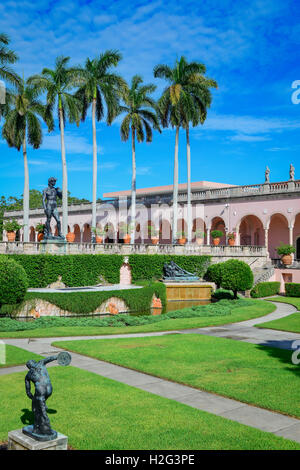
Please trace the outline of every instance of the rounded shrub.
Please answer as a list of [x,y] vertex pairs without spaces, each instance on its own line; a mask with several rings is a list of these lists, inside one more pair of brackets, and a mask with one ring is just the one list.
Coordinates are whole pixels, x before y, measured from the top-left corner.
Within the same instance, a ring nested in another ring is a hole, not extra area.
[[213,282],[216,284],[217,289],[219,289],[221,285],[223,268],[224,263],[222,262],[220,263],[214,264],[208,267],[208,268],[205,275],[205,280]]
[[251,269],[249,265],[242,261],[232,259],[227,261],[223,263],[222,274],[221,287],[225,289],[232,290],[234,293],[234,297],[236,300],[238,291],[244,291],[250,289],[253,285],[254,277]]
[[0,306],[4,304],[16,304],[22,302],[25,296],[28,286],[28,281],[26,273],[23,267],[21,266],[13,260],[5,258],[0,258]]
[[213,298],[216,300],[220,300],[225,299],[233,300],[234,298],[234,294],[231,290],[221,289],[217,289],[213,294]]

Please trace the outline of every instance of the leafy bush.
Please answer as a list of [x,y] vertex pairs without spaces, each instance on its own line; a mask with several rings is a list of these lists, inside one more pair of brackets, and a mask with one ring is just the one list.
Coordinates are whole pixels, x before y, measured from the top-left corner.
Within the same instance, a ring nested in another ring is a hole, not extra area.
[[3,226],[4,230],[6,230],[8,232],[16,231],[23,227],[21,226],[23,225],[18,224],[17,220],[13,219],[11,220],[7,220],[9,221],[4,222]]
[[[112,297],[122,298],[131,311],[148,312],[150,307],[152,298],[154,294],[159,297],[165,310],[166,305],[166,289],[164,283],[153,283],[139,289],[118,290],[91,292],[46,293],[32,292],[26,293],[25,301],[40,299],[47,301],[55,305],[64,310],[77,314],[87,314],[92,312],[104,302]],[[22,307],[22,303],[14,308],[10,307],[2,307],[1,314],[8,314],[12,316],[16,315]]]
[[213,294],[213,298],[216,300],[220,300],[224,299],[233,300],[234,298],[234,294],[232,290],[221,289],[217,289]]
[[219,289],[221,285],[223,268],[224,263],[220,262],[222,263],[217,263],[210,266],[208,268],[205,274],[205,280],[207,280],[215,283],[218,289]]
[[28,286],[28,282],[26,274],[24,269],[17,263],[14,260],[3,257],[0,261],[0,306],[4,304],[16,304],[20,303],[24,299]]
[[211,232],[211,236],[214,240],[216,238],[220,238],[225,234],[222,231],[218,230],[212,230]]
[[265,297],[273,295],[279,294],[280,288],[280,282],[261,282],[254,286],[250,293],[251,297],[256,298]]
[[242,261],[233,259],[227,261],[223,263],[222,274],[221,287],[230,290],[234,291],[234,298],[237,299],[237,292],[246,290],[251,289],[254,280],[252,271],[249,265]]
[[282,242],[281,242],[279,247],[276,247],[276,252],[277,250],[278,255],[282,256],[285,255],[289,255],[293,253],[295,253],[295,248],[294,246],[289,244],[285,244]]
[[129,261],[132,271],[132,281],[135,282],[142,279],[150,280],[154,279],[157,280],[163,277],[163,269],[164,263],[168,263],[173,260],[179,266],[189,272],[194,273],[201,278],[204,274],[209,266],[211,257],[209,256],[201,256],[193,255],[189,256],[179,255],[150,255],[134,254],[129,256]]
[[300,297],[300,283],[285,283],[285,292],[286,296],[291,297]]

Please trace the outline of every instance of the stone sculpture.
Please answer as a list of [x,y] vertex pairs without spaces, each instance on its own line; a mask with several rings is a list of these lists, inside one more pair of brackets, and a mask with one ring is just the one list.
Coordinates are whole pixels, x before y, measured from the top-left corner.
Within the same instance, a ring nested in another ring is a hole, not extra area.
[[270,170],[267,165],[265,172],[265,183],[269,183],[270,181],[269,174],[270,176]]
[[290,181],[294,181],[295,177],[295,169],[293,165],[291,163],[290,166],[290,172],[289,170]]
[[[48,357],[39,361],[31,360],[26,363],[26,365],[29,370],[25,378],[25,387],[27,396],[32,400],[32,410],[34,417],[34,424],[26,426],[22,429],[22,432],[36,440],[41,441],[48,441],[57,438],[57,432],[51,428],[50,421],[47,412],[46,400],[52,395],[52,386],[46,365],[48,363],[57,360],[59,365],[65,366],[70,364],[71,360],[71,355],[66,352],[62,352],[57,355]],[[31,381],[35,386],[35,391],[34,396],[31,392]]]
[[[59,215],[57,208],[57,202],[56,200],[58,196],[62,200],[62,192],[60,188],[55,188],[56,178],[50,177],[48,180],[48,187],[43,190],[43,206],[46,217],[46,220],[44,232],[44,240],[64,240],[64,237],[61,232],[61,225]],[[51,233],[50,224],[52,216],[57,221],[58,236],[53,236]]]

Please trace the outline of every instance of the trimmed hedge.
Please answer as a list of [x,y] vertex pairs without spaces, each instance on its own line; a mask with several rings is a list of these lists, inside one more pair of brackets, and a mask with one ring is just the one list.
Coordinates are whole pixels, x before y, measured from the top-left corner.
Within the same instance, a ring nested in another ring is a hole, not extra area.
[[[279,294],[280,288],[280,282],[261,282],[254,286],[250,293],[251,297],[256,298],[265,297],[273,295]],[[300,297],[300,293],[299,291],[299,295]]]
[[[100,282],[99,276],[101,276],[108,282],[114,284],[120,282],[120,269],[124,259],[124,255],[112,254],[105,254],[93,255],[89,254],[77,255],[60,255],[38,254],[40,255],[10,254],[9,258],[15,260],[25,269],[29,282],[29,287],[34,288],[43,288],[52,283],[57,281],[58,276],[62,276],[62,280],[66,285],[70,287],[94,285]],[[138,254],[129,256],[129,261],[132,271],[132,279],[134,283],[140,280],[156,280],[161,278],[163,274],[163,264],[172,260],[184,269],[192,273],[196,272],[199,277],[203,276],[209,266],[211,257],[210,256],[158,255],[142,255]]]
[[182,255],[150,255],[134,254],[129,256],[129,261],[132,271],[132,278],[133,282],[143,279],[150,280],[163,278],[163,269],[164,263],[172,261],[172,260],[182,268],[192,273],[196,273],[200,278],[204,275],[211,261],[211,256],[202,256],[192,255],[188,256]]
[[300,283],[285,283],[285,293],[287,297],[300,297]]
[[222,300],[215,304],[196,306],[180,310],[169,312],[162,315],[156,315],[132,316],[128,314],[111,316],[103,318],[79,318],[57,317],[42,317],[30,322],[23,322],[9,318],[4,318],[0,319],[0,332],[11,331],[19,331],[32,330],[41,328],[62,327],[71,327],[75,326],[80,327],[116,327],[144,325],[159,322],[170,319],[182,318],[205,317],[210,317],[230,315],[233,309],[240,307],[245,307],[251,305],[253,301],[249,301],[242,299],[237,300]]
[[[40,299],[50,302],[63,310],[69,311],[75,314],[87,314],[92,312],[104,302],[111,297],[116,297],[122,299],[127,304],[131,311],[148,312],[150,307],[152,298],[154,294],[161,299],[163,310],[166,306],[166,286],[162,283],[154,283],[139,289],[118,290],[91,292],[79,292],[57,293],[49,293],[29,292],[26,294],[25,301]],[[12,316],[16,315],[22,307],[22,303],[18,305],[4,306],[1,309],[1,314],[8,314]]]
[[8,256],[20,264],[25,269],[29,282],[30,288],[43,288],[52,283],[57,281],[58,276],[62,275],[62,281],[69,287],[94,285],[100,282],[99,276],[103,276],[106,281],[113,284],[120,282],[120,268],[123,262],[123,256],[119,255],[58,255],[40,254],[38,255],[12,254]]

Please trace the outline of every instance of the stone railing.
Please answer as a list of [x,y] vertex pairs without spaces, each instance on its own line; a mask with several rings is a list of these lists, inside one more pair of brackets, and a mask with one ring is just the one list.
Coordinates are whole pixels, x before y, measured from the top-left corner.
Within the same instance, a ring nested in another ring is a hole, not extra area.
[[214,257],[267,257],[268,253],[264,246],[240,246],[218,245],[220,246],[189,244],[184,245],[160,244],[156,245],[148,244],[129,244],[107,243],[102,244],[86,243],[37,243],[31,242],[27,243],[23,242],[0,242],[0,254],[39,254],[43,253],[64,254],[122,254],[126,255],[131,254],[171,254],[194,255],[210,255]]

